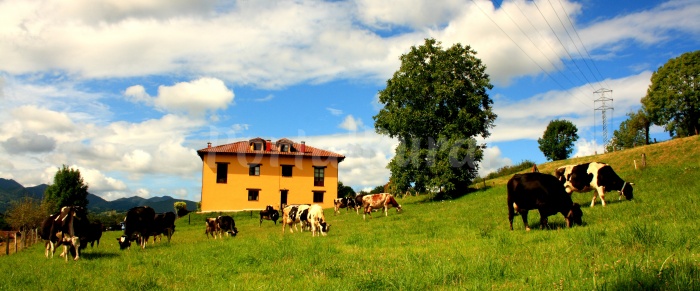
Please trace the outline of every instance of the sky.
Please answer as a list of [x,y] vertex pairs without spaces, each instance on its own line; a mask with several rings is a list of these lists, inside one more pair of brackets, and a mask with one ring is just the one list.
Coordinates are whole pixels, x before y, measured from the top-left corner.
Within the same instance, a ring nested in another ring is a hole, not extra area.
[[[476,138],[486,146],[484,160],[479,163],[480,175],[523,161],[547,162],[536,143],[552,119],[566,119],[577,125],[579,137],[572,155],[587,156],[603,150],[602,121],[599,98],[611,98],[614,110],[606,111],[609,138],[628,112],[639,110],[653,72],[670,59],[700,48],[700,2],[696,0],[660,1],[545,0],[525,1],[440,0],[256,1],[176,0],[5,0],[0,2],[0,177],[17,181],[26,187],[52,183],[55,173],[63,164],[79,170],[91,193],[108,200],[134,196],[146,197],[165,196],[200,201],[202,162],[195,152],[209,142],[218,145],[260,137],[274,140],[286,138],[347,156],[339,168],[339,180],[359,192],[388,182],[387,166],[399,141],[375,133],[373,119],[382,107],[377,95],[400,66],[399,57],[431,37],[447,48],[457,43],[473,48],[486,67],[493,87],[489,92],[497,118],[488,138]],[[670,136],[659,127],[652,127],[652,139],[667,140]],[[604,95],[593,93],[601,89],[613,90]]]

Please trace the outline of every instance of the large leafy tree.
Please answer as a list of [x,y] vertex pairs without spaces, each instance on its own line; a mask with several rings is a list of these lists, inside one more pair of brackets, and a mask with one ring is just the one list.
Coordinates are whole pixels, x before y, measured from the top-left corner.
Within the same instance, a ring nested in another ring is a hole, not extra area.
[[470,184],[477,174],[477,164],[482,158],[482,147],[476,144],[475,136],[488,137],[496,117],[492,110],[492,101],[486,91],[492,88],[485,66],[470,47],[456,44],[444,50],[435,39],[426,39],[424,45],[411,47],[409,52],[400,57],[401,66],[387,82],[386,88],[379,92],[379,102],[385,106],[374,117],[376,132],[398,139],[399,143],[394,157],[387,167],[391,170],[392,192],[403,193],[412,185],[417,191],[434,190],[453,191]]
[[669,61],[652,74],[651,83],[647,91],[647,95],[642,98],[643,110],[648,113],[651,124],[664,126],[671,136],[687,136],[700,134],[700,50],[686,53]]
[[565,120],[552,120],[548,125],[543,135],[543,137],[538,139],[539,148],[547,159],[552,161],[557,160],[567,159],[573,150],[574,143],[578,138],[576,126],[572,122]]
[[70,168],[65,165],[55,173],[53,184],[49,185],[45,191],[43,202],[49,213],[53,213],[59,211],[62,206],[78,206],[87,207],[89,202],[87,199],[88,189],[88,185],[84,183],[83,179],[80,174],[79,170]]
[[645,112],[641,109],[636,112],[627,113],[628,119],[621,123],[619,129],[614,131],[612,140],[608,147],[608,151],[612,151],[613,149],[626,148],[631,148],[637,146],[644,145],[649,143],[649,134],[650,122]]

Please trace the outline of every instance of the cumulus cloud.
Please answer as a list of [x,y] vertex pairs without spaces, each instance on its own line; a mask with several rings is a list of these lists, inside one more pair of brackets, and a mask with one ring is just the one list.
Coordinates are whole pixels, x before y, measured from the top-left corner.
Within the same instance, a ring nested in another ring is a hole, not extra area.
[[351,115],[347,115],[343,122],[338,127],[349,131],[358,131],[356,130],[361,129],[365,126],[364,125],[360,119],[356,119]]
[[484,149],[484,155],[482,160],[479,164],[478,174],[483,177],[490,173],[495,171],[502,167],[512,165],[511,158],[503,157],[501,150],[497,147],[488,147]]
[[156,106],[170,112],[187,112],[194,115],[200,116],[209,111],[220,109],[226,109],[228,105],[232,103],[234,98],[234,92],[227,88],[223,81],[215,78],[201,78],[190,82],[181,82],[171,86],[159,86],[158,91],[158,95],[154,102]]
[[143,103],[148,105],[152,105],[153,101],[152,97],[148,94],[143,86],[139,85],[135,85],[129,87],[125,90],[124,95],[129,101],[136,103]]

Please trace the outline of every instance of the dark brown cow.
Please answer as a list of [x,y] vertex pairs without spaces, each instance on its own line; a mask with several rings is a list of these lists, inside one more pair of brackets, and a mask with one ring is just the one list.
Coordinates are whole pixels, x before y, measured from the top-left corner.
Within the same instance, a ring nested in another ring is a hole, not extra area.
[[171,238],[175,231],[175,226],[176,214],[173,212],[167,212],[165,213],[157,213],[154,218],[153,227],[151,233],[155,244],[157,237],[160,242],[161,238],[161,235],[165,235],[170,243]]
[[525,173],[523,174],[516,174],[507,182],[507,190],[508,216],[511,230],[513,230],[513,219],[515,215],[515,210],[519,212],[523,220],[526,230],[530,230],[527,219],[528,210],[537,209],[540,213],[540,227],[544,229],[548,224],[548,217],[559,212],[565,217],[567,226],[570,227],[574,224],[582,224],[581,218],[583,214],[578,204],[573,202],[571,198],[566,192],[560,181],[552,175],[540,173]]
[[219,230],[222,233],[226,233],[227,236],[236,236],[238,232],[237,228],[236,228],[234,219],[230,216],[218,216],[216,220]]
[[155,215],[155,212],[153,208],[146,206],[140,206],[130,209],[127,213],[124,222],[124,234],[119,238],[117,238],[121,249],[130,249],[131,241],[136,241],[144,250],[149,237],[152,233]]
[[268,205],[265,210],[260,211],[260,226],[262,225],[263,219],[268,220],[272,220],[275,224],[276,226],[276,223],[280,216],[278,211],[273,208],[273,206],[269,205]]

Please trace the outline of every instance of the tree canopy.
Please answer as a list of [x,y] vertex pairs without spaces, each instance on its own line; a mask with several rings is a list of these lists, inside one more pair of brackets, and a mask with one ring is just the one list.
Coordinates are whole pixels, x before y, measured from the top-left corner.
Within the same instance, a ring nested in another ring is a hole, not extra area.
[[55,173],[53,184],[49,185],[45,191],[43,203],[46,205],[46,209],[51,213],[58,212],[62,206],[78,206],[87,207],[89,202],[87,199],[88,189],[88,185],[85,184],[78,169],[68,168],[65,164],[64,166]]
[[492,109],[493,102],[487,93],[492,87],[485,66],[470,47],[456,44],[444,50],[439,42],[433,39],[426,39],[424,45],[411,47],[409,52],[400,57],[401,66],[387,82],[386,88],[379,92],[379,102],[384,106],[374,118],[376,132],[399,139],[396,154],[387,167],[391,170],[392,192],[401,193],[412,186],[418,191],[437,189],[448,191],[457,190],[462,185],[469,185],[472,179],[476,177],[478,168],[477,164],[482,158],[482,146],[477,146],[475,136],[488,137],[496,117]]
[[574,142],[578,139],[577,128],[572,122],[565,120],[552,120],[548,125],[543,135],[543,137],[538,139],[539,148],[547,159],[551,161],[567,159],[573,150]]
[[608,151],[612,151],[615,149],[631,148],[637,146],[649,144],[649,134],[650,122],[645,112],[641,109],[636,112],[627,113],[628,119],[621,123],[619,129],[614,131],[613,136],[607,148]]
[[663,126],[671,136],[684,136],[697,135],[700,130],[700,94],[698,90],[700,86],[700,50],[686,53],[669,61],[652,74],[651,83],[647,91],[647,95],[642,98],[643,109],[647,113],[652,124]]

